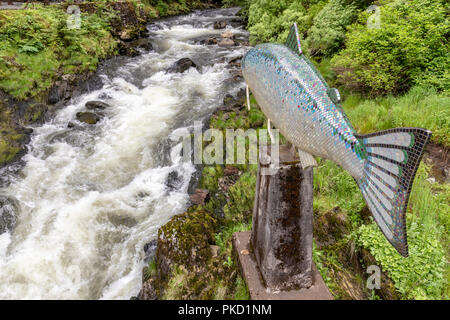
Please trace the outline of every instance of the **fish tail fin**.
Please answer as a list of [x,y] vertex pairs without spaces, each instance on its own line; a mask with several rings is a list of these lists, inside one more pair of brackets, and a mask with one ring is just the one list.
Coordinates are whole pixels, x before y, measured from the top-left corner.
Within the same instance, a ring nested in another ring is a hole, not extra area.
[[365,160],[363,176],[358,182],[359,187],[368,206],[376,222],[388,240],[402,256],[407,257],[408,253],[406,226],[406,211],[413,181],[424,151],[425,147],[431,136],[431,131],[419,128],[397,128],[365,135],[357,135],[356,137],[364,146],[363,151]]

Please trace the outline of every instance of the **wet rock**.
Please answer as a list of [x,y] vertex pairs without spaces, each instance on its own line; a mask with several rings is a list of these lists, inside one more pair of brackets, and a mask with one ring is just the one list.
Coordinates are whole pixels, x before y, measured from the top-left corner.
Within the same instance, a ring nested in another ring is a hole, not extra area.
[[90,112],[78,112],[76,115],[78,121],[88,124],[95,124],[100,120],[99,116],[94,113]]
[[227,67],[230,68],[241,68],[241,63],[243,56],[238,56],[228,61],[228,63]]
[[129,43],[128,43],[121,41],[119,44],[119,54],[125,56],[131,57],[135,57],[139,55],[140,54],[138,50]]
[[223,104],[226,105],[230,104],[234,102],[234,97],[230,94],[226,94],[224,98],[223,99]]
[[56,81],[53,86],[52,86],[48,95],[47,103],[52,105],[57,103],[65,98],[66,98],[66,92],[68,92],[68,85],[66,81]]
[[150,51],[153,50],[153,46],[149,40],[150,39],[143,38],[139,39],[130,43],[131,46],[137,48],[142,49],[146,51]]
[[224,106],[218,109],[221,111],[225,111],[227,112],[235,110],[239,110],[243,108],[244,106],[244,100],[241,98],[236,99],[236,98],[229,94],[228,94],[224,97],[223,102]]
[[155,239],[144,245],[145,259],[144,259],[146,262],[154,259],[155,257],[157,246],[157,239]]
[[243,79],[242,70],[240,69],[234,69],[236,70],[231,70],[230,73],[232,75],[233,79],[238,80]]
[[244,40],[235,40],[236,45],[245,46],[250,46],[250,43],[248,41]]
[[167,178],[166,185],[170,191],[176,190],[180,185],[182,181],[182,177],[180,177],[177,171],[173,171],[169,173]]
[[149,32],[147,28],[146,28],[142,30],[141,30],[139,35],[141,36],[139,37],[145,38],[149,37]]
[[222,38],[218,44],[220,47],[228,47],[235,46],[235,42],[232,39],[228,38]]
[[194,194],[193,194],[189,196],[191,201],[195,204],[198,205],[202,205],[209,200],[210,195],[208,190],[206,189],[196,189]]
[[221,36],[223,38],[230,38],[230,39],[234,37],[233,33],[230,31],[226,31],[222,33]]
[[218,42],[219,41],[215,38],[207,38],[209,39],[202,40],[201,39],[200,44],[207,45],[216,45]]
[[191,59],[187,58],[182,58],[176,62],[170,67],[167,70],[168,73],[182,73],[192,67],[196,68],[197,66]]
[[39,103],[30,103],[26,108],[23,117],[27,124],[36,123],[43,123],[45,119],[45,116],[49,108],[49,106],[45,104]]
[[237,96],[238,99],[246,99],[246,90],[243,88],[239,90],[236,96]]
[[12,231],[16,222],[16,204],[14,200],[6,197],[0,196],[0,234],[1,234],[7,231]]
[[95,100],[96,101],[88,101],[85,105],[85,107],[89,110],[93,110],[98,109],[103,110],[110,107],[110,105],[104,102]]
[[214,29],[223,29],[227,26],[227,22],[225,21],[216,21],[213,26]]

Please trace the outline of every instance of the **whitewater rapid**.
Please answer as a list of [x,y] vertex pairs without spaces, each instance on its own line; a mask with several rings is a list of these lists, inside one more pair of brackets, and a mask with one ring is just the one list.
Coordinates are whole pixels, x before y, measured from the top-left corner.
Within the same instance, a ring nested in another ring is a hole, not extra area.
[[[181,160],[181,142],[178,135],[188,133],[194,122],[203,119],[221,104],[224,94],[239,89],[239,85],[229,83],[230,74],[225,67],[227,60],[241,55],[246,51],[246,47],[224,48],[200,45],[197,40],[202,37],[217,36],[225,30],[213,30],[214,21],[229,18],[237,12],[236,8],[205,11],[159,21],[149,26],[150,37],[154,50],[133,58],[114,58],[103,65],[96,74],[102,81],[102,88],[74,98],[50,121],[34,128],[28,152],[23,158],[25,165],[17,174],[9,174],[7,186],[0,188],[0,197],[8,200],[15,219],[14,227],[0,235],[0,299],[129,299],[140,291],[144,262],[144,245],[156,237],[158,228],[176,214],[183,212],[188,204],[188,185],[196,167]],[[86,125],[76,122],[76,112],[86,111],[85,103],[91,100],[102,100],[109,104],[100,122],[95,125]],[[183,73],[165,73],[166,69],[176,61],[189,56],[200,68],[191,68]],[[178,178],[174,187],[169,188],[167,182],[172,171]],[[237,35],[246,35],[241,27],[226,27]],[[68,129],[68,122],[76,123],[75,127]]]

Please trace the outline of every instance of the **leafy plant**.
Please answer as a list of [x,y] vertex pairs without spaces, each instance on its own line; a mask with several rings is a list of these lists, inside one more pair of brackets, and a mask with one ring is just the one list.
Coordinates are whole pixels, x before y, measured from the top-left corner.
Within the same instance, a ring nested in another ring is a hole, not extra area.
[[415,0],[411,1],[397,0],[381,7],[380,12],[380,28],[367,28],[366,23],[370,13],[364,11],[359,17],[359,21],[351,26],[347,35],[346,48],[333,58],[332,63],[337,74],[339,84],[349,89],[365,92],[373,96],[391,93],[395,94],[404,92],[416,84],[431,85],[440,90],[448,90],[450,83],[449,73],[450,65],[449,45],[447,39],[450,29],[449,20],[443,0]]

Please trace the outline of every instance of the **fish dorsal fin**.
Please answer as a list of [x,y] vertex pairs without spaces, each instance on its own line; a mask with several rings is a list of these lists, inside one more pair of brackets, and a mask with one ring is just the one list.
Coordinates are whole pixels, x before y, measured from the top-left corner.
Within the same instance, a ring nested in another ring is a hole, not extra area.
[[301,54],[302,54],[302,52],[299,35],[298,32],[297,24],[295,22],[291,27],[290,31],[287,38],[285,45],[296,53]]

